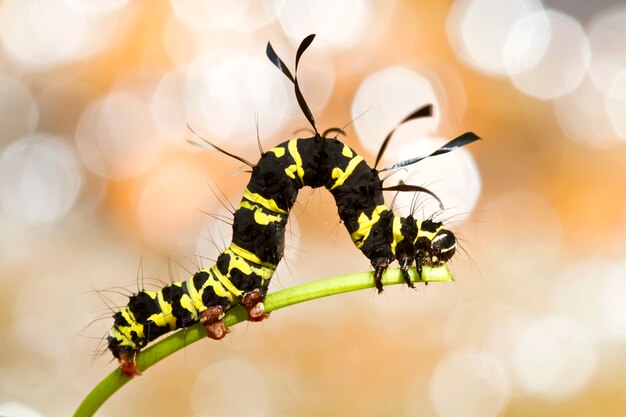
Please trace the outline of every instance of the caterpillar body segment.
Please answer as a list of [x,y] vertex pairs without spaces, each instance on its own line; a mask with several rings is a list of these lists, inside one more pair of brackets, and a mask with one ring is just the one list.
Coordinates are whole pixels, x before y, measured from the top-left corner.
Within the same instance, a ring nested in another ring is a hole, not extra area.
[[170,331],[187,327],[200,321],[207,330],[208,336],[214,339],[221,339],[228,333],[223,323],[224,312],[231,307],[240,303],[247,309],[250,321],[260,321],[266,317],[263,307],[263,299],[275,268],[252,263],[238,255],[229,247],[218,258],[214,266],[197,272],[188,280],[167,285],[158,292],[141,291],[130,297],[129,303],[114,315],[114,324],[108,334],[108,347],[119,361],[122,372],[129,376],[139,375],[134,360],[137,352],[153,340]]
[[[314,136],[288,140],[265,152],[256,164],[246,163],[252,167],[251,177],[234,216],[232,242],[218,257],[213,266],[199,271],[186,281],[173,283],[156,292],[141,291],[131,296],[128,304],[114,315],[114,324],[108,335],[108,346],[118,361],[123,375],[134,376],[139,374],[135,362],[135,355],[150,342],[170,331],[187,327],[198,322],[202,323],[211,339],[222,339],[228,332],[224,324],[224,313],[239,303],[245,308],[251,321],[261,321],[267,317],[263,305],[271,278],[284,253],[284,236],[289,213],[301,188],[307,186],[314,188],[326,187],[334,197],[339,215],[356,247],[369,259],[375,271],[374,278],[378,293],[382,292],[382,274],[392,261],[398,261],[406,283],[413,288],[407,269],[414,264],[420,277],[424,265],[435,270],[448,268],[444,265],[455,253],[457,242],[455,236],[439,222],[396,216],[384,203],[383,190],[431,192],[421,187],[404,184],[384,188],[378,172],[395,167],[378,170],[369,166],[367,162],[351,148],[336,138],[324,137],[328,132],[343,133],[339,128],[328,129],[321,135],[298,87],[297,73],[293,76],[268,43],[267,55],[294,85],[299,104],[314,130]],[[475,134],[466,133],[428,156],[443,154],[479,139]],[[431,115],[430,105],[411,113],[404,121]],[[314,38],[311,34],[302,43],[295,58],[297,62]],[[378,164],[391,136],[390,132],[376,158]],[[205,140],[207,144],[239,160],[244,160],[214,146]],[[406,160],[402,166],[410,165],[414,160]]]

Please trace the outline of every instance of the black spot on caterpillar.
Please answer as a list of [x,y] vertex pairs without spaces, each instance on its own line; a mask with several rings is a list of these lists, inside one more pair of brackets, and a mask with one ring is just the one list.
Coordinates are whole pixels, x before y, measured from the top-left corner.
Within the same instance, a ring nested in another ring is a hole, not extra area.
[[[234,214],[232,243],[219,255],[213,267],[198,271],[188,280],[167,285],[158,292],[141,291],[131,296],[128,304],[114,315],[114,324],[108,335],[108,347],[119,361],[121,371],[128,376],[138,375],[135,360],[136,353],[149,343],[169,331],[184,328],[198,322],[203,324],[210,338],[221,339],[228,333],[223,320],[224,312],[240,303],[246,310],[250,321],[260,321],[266,318],[263,304],[272,275],[283,256],[285,229],[289,213],[294,204],[299,190],[305,186],[327,188],[334,197],[340,218],[350,234],[353,242],[372,263],[377,291],[382,292],[382,274],[391,262],[398,261],[406,283],[413,288],[407,269],[414,264],[420,276],[423,266],[442,267],[454,255],[457,244],[456,237],[439,222],[396,216],[384,203],[383,190],[423,192],[436,196],[425,188],[406,184],[384,187],[378,173],[403,167],[428,157],[446,153],[477,140],[477,136],[470,132],[457,137],[426,157],[410,159],[382,169],[376,169],[394,131],[385,138],[373,166],[369,166],[360,155],[335,137],[328,137],[329,133],[343,133],[342,129],[332,128],[320,134],[298,84],[297,69],[301,57],[316,35],[308,35],[297,49],[294,76],[268,43],[266,52],[269,59],[293,83],[298,103],[313,129],[314,136],[288,140],[263,153],[259,161],[253,164],[206,141],[208,145],[252,167],[251,179],[244,192],[240,205]],[[431,105],[416,110],[400,123],[431,115]]]

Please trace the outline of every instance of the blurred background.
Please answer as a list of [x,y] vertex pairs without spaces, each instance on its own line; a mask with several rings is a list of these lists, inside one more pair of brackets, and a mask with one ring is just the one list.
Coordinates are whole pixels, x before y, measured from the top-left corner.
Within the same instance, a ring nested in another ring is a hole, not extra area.
[[[3,0],[0,11],[0,416],[68,416],[98,381],[117,367],[102,345],[114,311],[138,288],[155,289],[170,281],[187,279],[199,266],[207,266],[230,240],[228,205],[237,205],[249,177],[240,163],[221,154],[192,147],[186,141],[195,137],[187,127],[252,162],[259,158],[256,133],[267,150],[308,125],[296,103],[292,85],[264,56],[268,40],[292,69],[298,43],[311,32],[318,35],[300,63],[299,81],[320,129],[346,126],[346,142],[372,163],[384,137],[408,112],[432,102],[435,116],[401,126],[388,149],[382,165],[425,154],[466,130],[477,132],[484,140],[444,156],[429,159],[391,177],[431,188],[447,206],[441,212],[429,197],[402,194],[394,203],[397,213],[439,218],[461,237],[462,249],[451,263],[457,281],[416,288],[388,287],[380,297],[371,290],[311,302],[274,313],[266,323],[238,325],[222,342],[199,342],[165,360],[122,389],[100,411],[99,415],[208,416],[313,416],[324,415],[476,417],[515,416],[617,416],[626,414],[626,174],[626,5],[621,1],[510,0],[412,1],[340,0],[311,2],[178,0],[162,1]],[[270,287],[274,291],[321,278],[369,270],[369,262],[353,247],[327,191],[303,189],[290,218],[286,256]]]

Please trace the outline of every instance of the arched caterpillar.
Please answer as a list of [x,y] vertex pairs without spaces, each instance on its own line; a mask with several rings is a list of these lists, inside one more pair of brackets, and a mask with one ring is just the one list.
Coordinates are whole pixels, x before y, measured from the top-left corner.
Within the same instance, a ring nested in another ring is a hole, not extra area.
[[[252,173],[238,209],[234,213],[232,243],[219,255],[213,267],[198,271],[187,281],[173,283],[156,292],[141,291],[131,296],[128,304],[114,315],[114,324],[108,335],[108,347],[118,360],[122,373],[128,376],[138,375],[134,358],[139,350],[165,333],[201,322],[212,339],[222,339],[227,333],[223,320],[224,312],[240,303],[246,310],[250,321],[260,321],[266,318],[263,304],[271,278],[283,255],[285,229],[289,213],[301,188],[305,186],[327,188],[335,198],[339,215],[355,244],[372,263],[377,291],[382,292],[382,274],[391,262],[398,260],[406,283],[413,288],[407,269],[414,264],[420,276],[423,266],[442,267],[454,255],[457,244],[456,237],[439,222],[397,216],[384,204],[383,190],[425,192],[438,198],[424,187],[402,184],[384,188],[378,172],[396,169],[415,163],[424,158],[449,152],[479,139],[475,134],[468,132],[452,140],[426,157],[410,159],[380,170],[376,168],[395,129],[384,140],[373,167],[369,166],[360,155],[335,137],[327,137],[329,133],[343,133],[342,129],[332,128],[320,134],[310,110],[299,88],[296,71],[301,57],[316,35],[310,35],[301,42],[296,54],[294,77],[268,42],[266,51],[269,59],[293,83],[298,104],[313,128],[314,136],[288,140],[263,153],[259,161],[253,164],[208,142],[210,146],[251,166]],[[424,106],[405,118],[401,123],[431,115],[432,106]]]

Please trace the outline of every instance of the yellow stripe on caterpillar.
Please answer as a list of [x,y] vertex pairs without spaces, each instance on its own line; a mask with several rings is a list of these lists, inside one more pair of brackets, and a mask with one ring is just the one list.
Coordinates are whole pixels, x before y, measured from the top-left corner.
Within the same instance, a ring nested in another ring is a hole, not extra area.
[[153,322],[159,327],[163,327],[168,326],[172,330],[176,330],[176,317],[172,315],[172,305],[166,301],[163,297],[163,291],[158,291],[157,296],[158,304],[161,311],[160,313],[156,313],[151,315],[148,319]]
[[116,326],[113,326],[109,331],[109,335],[115,339],[115,340],[120,341],[120,345],[127,346],[133,346],[133,344]]
[[198,311],[193,304],[193,302],[191,298],[188,294],[184,294],[181,296],[180,303],[181,307],[182,307],[191,314],[193,322],[198,320]]
[[275,269],[263,266],[255,266],[255,263],[252,263],[244,258],[239,256],[229,248],[224,249],[224,253],[230,256],[230,260],[228,268],[228,275],[231,276],[232,270],[236,268],[244,274],[248,276],[254,274],[260,276],[263,281],[271,279],[271,277]]
[[271,149],[267,152],[271,152],[275,154],[277,158],[280,158],[284,156],[286,151],[284,147],[276,147]]
[[282,216],[279,214],[274,215],[266,214],[263,210],[261,206],[251,203],[247,201],[242,201],[239,207],[254,211],[254,219],[257,224],[263,225],[267,225],[272,222],[279,222],[282,220]]
[[[207,309],[202,300],[202,291],[206,285],[201,288],[199,293],[198,291],[193,283],[193,275],[191,278],[183,282],[176,282],[171,285],[180,287],[186,290],[187,293],[183,293],[179,301],[180,306],[190,313],[192,321],[197,321],[199,317],[198,313]],[[202,269],[197,272],[198,273],[204,272],[210,277],[208,270]],[[164,307],[160,304],[161,310]]]
[[393,237],[393,241],[391,243],[391,250],[394,256],[395,256],[396,252],[396,247],[398,243],[402,241],[404,237],[401,232],[401,228],[402,226],[400,217],[394,217],[392,228]]
[[357,156],[350,160],[346,168],[345,173],[341,168],[335,167],[332,171],[332,178],[336,180],[334,184],[330,189],[330,191],[344,184],[345,180],[351,175],[356,167],[363,159],[362,157],[357,155]]
[[418,233],[416,237],[415,242],[416,242],[419,237],[425,237],[430,241],[432,241],[436,235],[442,228],[443,227],[439,227],[436,231],[432,232],[427,231],[422,229],[422,225],[423,221],[421,220],[417,220],[416,222],[418,230]]
[[290,155],[294,160],[295,164],[291,165],[285,169],[285,174],[291,178],[295,180],[295,174],[297,174],[301,184],[305,186],[304,179],[304,170],[302,166],[302,159],[297,147],[297,143],[298,139],[293,139],[288,142],[288,148]]
[[259,257],[253,253],[245,249],[240,247],[232,242],[226,250],[231,250],[234,254],[243,258],[250,262],[275,270],[277,266],[270,263],[261,261]]
[[378,222],[380,218],[380,214],[389,210],[385,205],[379,205],[373,210],[371,219],[362,211],[358,219],[359,227],[356,231],[351,234],[351,238],[359,250],[364,244],[371,230],[372,226]]
[[211,271],[217,279],[217,281],[213,280],[211,284],[210,284],[215,292],[218,296],[227,298],[234,303],[236,297],[242,296],[243,292],[234,286],[234,285],[227,276],[223,275],[219,270],[216,263],[211,269]]
[[127,340],[132,340],[132,332],[135,332],[139,338],[144,338],[144,326],[137,322],[134,315],[130,310],[127,305],[121,312],[123,317],[130,326],[123,326],[123,328],[117,328],[124,336]]
[[243,198],[249,201],[260,205],[273,212],[283,214],[288,214],[288,211],[282,209],[278,207],[277,203],[272,199],[267,199],[259,194],[250,192],[247,187],[243,195]]
[[[202,296],[201,292],[207,284],[206,282],[200,290],[196,289],[192,277],[185,282],[187,291],[189,295],[191,305],[196,312],[199,313],[203,312],[207,307],[203,304],[202,300]],[[207,279],[207,283],[211,279],[211,275],[208,269],[203,269],[199,271],[205,273],[210,277]]]

